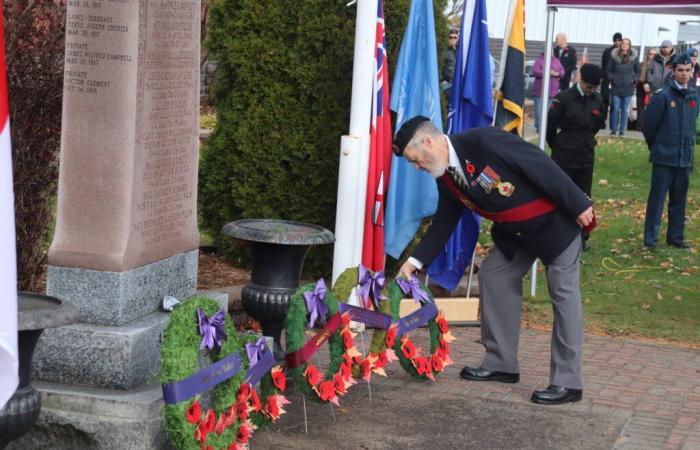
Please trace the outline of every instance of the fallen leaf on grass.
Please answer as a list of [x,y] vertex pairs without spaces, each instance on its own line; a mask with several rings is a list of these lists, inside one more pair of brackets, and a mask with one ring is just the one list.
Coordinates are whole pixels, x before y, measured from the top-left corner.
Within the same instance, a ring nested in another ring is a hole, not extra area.
[[662,300],[663,298],[662,294],[659,291],[658,293],[657,291],[656,296],[658,300]]

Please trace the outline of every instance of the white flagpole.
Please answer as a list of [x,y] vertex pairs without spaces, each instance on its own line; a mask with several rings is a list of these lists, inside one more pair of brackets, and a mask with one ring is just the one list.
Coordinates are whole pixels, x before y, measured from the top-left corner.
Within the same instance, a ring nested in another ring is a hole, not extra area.
[[6,75],[5,71],[4,38],[4,23],[0,11],[0,60],[0,122],[0,246],[3,250],[0,255],[0,324],[0,411],[12,396],[18,384],[18,370],[19,366],[17,342],[18,336],[17,295],[16,256],[13,185],[10,134],[9,111],[7,104]]
[[349,134],[341,138],[335,232],[336,239],[334,249],[332,280],[333,285],[340,274],[348,268],[357,266],[361,261],[369,155],[369,121],[371,116],[372,96],[372,84],[376,31],[378,0],[357,0],[357,7],[350,122]]

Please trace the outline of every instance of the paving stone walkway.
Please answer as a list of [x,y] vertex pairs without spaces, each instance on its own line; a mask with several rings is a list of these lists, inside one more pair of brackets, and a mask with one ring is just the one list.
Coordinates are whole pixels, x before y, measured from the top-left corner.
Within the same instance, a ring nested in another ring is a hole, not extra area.
[[[341,403],[342,408],[336,411],[337,420],[331,420],[330,407],[306,401],[309,434],[305,433],[301,398],[294,398],[288,414],[266,432],[260,429],[255,435],[251,448],[540,448],[665,449],[700,450],[700,350],[605,337],[587,336],[583,351],[584,396],[581,402],[557,406],[533,405],[529,400],[532,391],[548,384],[549,362],[549,332],[523,329],[520,342],[521,380],[513,385],[490,382],[472,382],[460,379],[458,374],[462,366],[480,364],[484,348],[478,343],[479,328],[454,328],[452,333],[458,338],[450,348],[456,364],[447,368],[435,383],[413,381],[394,363],[389,371],[389,377],[373,382],[374,401],[369,403],[367,388],[359,383]],[[411,337],[418,344],[427,345],[427,332],[422,328]],[[368,434],[363,428],[369,427],[375,432],[361,439],[348,437]]]

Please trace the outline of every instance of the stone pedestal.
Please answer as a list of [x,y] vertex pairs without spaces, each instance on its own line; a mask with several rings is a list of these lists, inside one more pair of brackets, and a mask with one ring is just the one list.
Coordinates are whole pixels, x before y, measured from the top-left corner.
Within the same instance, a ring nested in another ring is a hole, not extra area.
[[19,442],[17,448],[50,448],[143,449],[167,447],[162,420],[162,398],[158,378],[161,340],[168,316],[158,310],[165,295],[182,299],[195,294],[199,243],[196,208],[199,114],[200,1],[167,2],[152,0],[67,0],[67,12],[62,134],[56,231],[49,253],[48,292],[78,307],[81,322],[43,335],[35,355],[34,375],[47,383],[40,384],[44,406],[37,428]]

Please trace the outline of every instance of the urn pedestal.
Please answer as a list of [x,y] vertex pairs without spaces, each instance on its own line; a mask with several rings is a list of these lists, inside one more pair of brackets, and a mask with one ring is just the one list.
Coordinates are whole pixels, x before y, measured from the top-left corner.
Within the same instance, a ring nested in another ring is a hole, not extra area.
[[285,356],[279,341],[290,299],[298,287],[305,258],[312,245],[327,244],[334,242],[334,235],[329,231],[316,225],[290,221],[263,219],[246,219],[232,222],[225,225],[221,231],[227,236],[248,242],[252,263],[251,280],[242,290],[242,303],[246,312],[261,323],[264,335],[274,337],[274,350],[276,358],[281,359]]
[[55,297],[32,293],[18,292],[18,339],[19,361],[19,385],[12,397],[0,411],[0,449],[4,449],[11,441],[28,432],[37,420],[41,407],[41,394],[32,386],[31,367],[34,350],[41,334],[44,329],[68,325],[77,321],[78,313],[76,309]]

